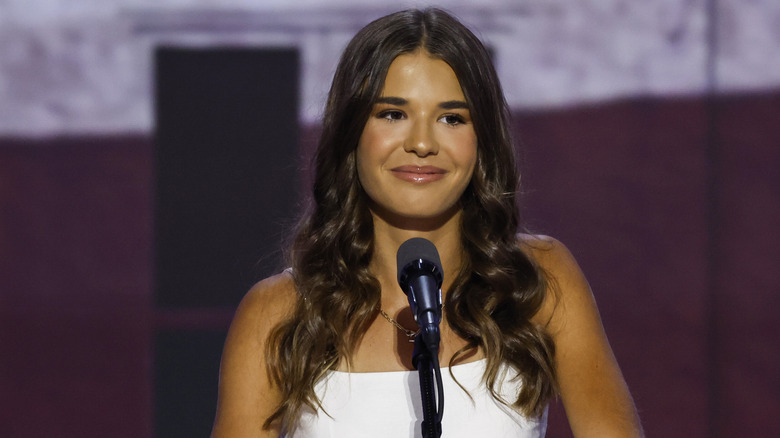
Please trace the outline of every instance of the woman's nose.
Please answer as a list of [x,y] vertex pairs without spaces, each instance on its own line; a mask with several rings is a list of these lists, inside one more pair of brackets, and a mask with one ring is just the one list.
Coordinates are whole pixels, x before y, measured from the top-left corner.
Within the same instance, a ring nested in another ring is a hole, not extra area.
[[421,157],[438,153],[438,147],[433,130],[434,128],[430,123],[421,119],[417,119],[412,125],[408,136],[404,144],[404,150],[407,152],[412,152]]

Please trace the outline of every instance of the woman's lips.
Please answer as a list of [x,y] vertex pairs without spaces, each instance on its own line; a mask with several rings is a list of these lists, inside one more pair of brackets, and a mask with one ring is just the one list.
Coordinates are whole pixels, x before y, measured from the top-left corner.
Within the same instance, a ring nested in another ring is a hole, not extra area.
[[419,183],[427,183],[437,181],[443,178],[447,172],[446,170],[432,166],[424,166],[420,167],[416,166],[400,166],[390,170],[395,177],[408,182]]

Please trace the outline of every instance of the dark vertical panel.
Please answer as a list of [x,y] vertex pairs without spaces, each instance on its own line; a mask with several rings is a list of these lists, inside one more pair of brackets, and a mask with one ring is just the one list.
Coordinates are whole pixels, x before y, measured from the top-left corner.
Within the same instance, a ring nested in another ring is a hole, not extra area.
[[298,138],[297,105],[298,56],[294,50],[240,49],[191,49],[163,48],[156,51],[157,99],[155,232],[155,301],[159,311],[156,315],[154,424],[157,437],[207,436],[212,426],[216,404],[219,361],[225,334],[224,330],[203,331],[223,315],[222,308],[233,308],[253,283],[281,269],[280,249],[297,204],[297,171]]
[[155,436],[167,438],[207,437],[213,423],[216,406],[219,363],[220,355],[225,338],[225,331],[174,330],[156,332],[154,353],[156,362],[154,381],[155,389]]
[[707,188],[706,200],[707,204],[707,226],[708,240],[706,256],[707,268],[707,298],[704,309],[707,323],[707,354],[708,368],[707,373],[708,389],[708,435],[712,438],[724,437],[721,426],[726,413],[723,409],[720,381],[721,368],[720,353],[721,341],[719,315],[724,309],[722,301],[715,285],[718,266],[717,259],[721,242],[719,196],[721,188],[722,176],[720,169],[721,154],[717,123],[717,96],[719,88],[718,77],[718,61],[721,39],[720,4],[719,0],[707,0],[705,4],[706,22],[705,68],[704,77],[706,88],[705,101],[707,105],[707,139],[706,146],[707,172],[706,176]]
[[156,301],[160,308],[234,306],[252,283],[280,268],[278,252],[293,215],[296,195],[298,135],[297,114],[297,52],[289,50],[212,49],[201,50],[162,48],[157,51],[156,214]]

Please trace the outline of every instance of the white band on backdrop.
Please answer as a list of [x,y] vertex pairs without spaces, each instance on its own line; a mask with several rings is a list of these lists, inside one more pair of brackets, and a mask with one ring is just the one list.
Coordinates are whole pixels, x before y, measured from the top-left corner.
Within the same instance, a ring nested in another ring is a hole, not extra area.
[[[352,34],[370,20],[389,12],[386,2],[349,0],[312,0],[290,4],[282,0],[203,0],[198,2],[127,0],[112,2],[40,0],[33,2],[0,2],[0,135],[39,136],[62,134],[152,133],[154,119],[153,49],[158,45],[195,46],[295,47],[301,52],[301,83],[300,120],[315,124],[322,110],[327,89],[340,52]],[[623,0],[584,2],[577,0],[531,0],[521,3],[511,0],[482,0],[478,5],[464,6],[464,2],[443,0],[436,3],[453,11],[491,46],[510,107],[523,109],[554,108],[643,95],[661,96],[700,95],[710,89],[726,93],[780,88],[780,35],[775,28],[780,19],[780,2],[773,0],[738,1],[724,0],[631,2]],[[409,1],[394,5],[393,9],[419,4]],[[710,23],[719,23],[711,33]]]

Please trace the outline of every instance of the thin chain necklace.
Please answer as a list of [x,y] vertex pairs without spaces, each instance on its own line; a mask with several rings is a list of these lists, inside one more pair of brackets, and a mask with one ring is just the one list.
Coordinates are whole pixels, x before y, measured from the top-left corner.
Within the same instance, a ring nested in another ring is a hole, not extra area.
[[400,330],[409,338],[409,343],[413,343],[415,338],[420,332],[420,330],[414,331],[407,329],[401,325],[378,306],[377,308],[381,315],[388,321]]

